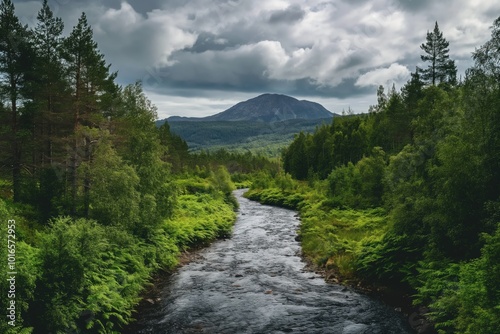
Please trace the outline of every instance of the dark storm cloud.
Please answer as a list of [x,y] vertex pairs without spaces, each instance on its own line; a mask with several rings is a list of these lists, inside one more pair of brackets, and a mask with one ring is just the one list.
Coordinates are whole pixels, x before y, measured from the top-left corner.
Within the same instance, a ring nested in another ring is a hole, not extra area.
[[371,87],[360,87],[356,86],[356,79],[350,77],[349,79],[345,79],[340,83],[334,87],[326,86],[319,86],[306,79],[297,80],[293,84],[288,86],[282,93],[297,96],[316,96],[326,98],[332,98],[343,99],[354,98],[368,94],[372,94],[375,90]]
[[210,52],[206,52],[201,55],[181,52],[172,56],[172,60],[183,59],[174,65],[165,68],[165,78],[169,85],[175,87],[187,88],[191,87],[196,89],[233,90],[254,91],[256,87],[260,87],[265,88],[269,83],[269,79],[263,75],[266,68],[263,58],[255,57],[250,53],[246,55],[234,56],[229,52],[224,53]]
[[290,24],[300,20],[306,15],[305,11],[299,6],[294,5],[282,10],[277,10],[272,12],[269,18],[269,23],[273,24],[280,23],[286,23]]
[[210,50],[220,51],[226,49],[231,45],[228,45],[228,40],[227,40],[209,32],[200,32],[193,46],[186,49],[183,51],[188,52],[201,53]]
[[[400,7],[401,8],[406,10],[410,12],[419,11],[424,11],[429,9],[436,1],[434,0],[397,0],[396,2]],[[450,2],[447,0],[441,0],[441,2]]]

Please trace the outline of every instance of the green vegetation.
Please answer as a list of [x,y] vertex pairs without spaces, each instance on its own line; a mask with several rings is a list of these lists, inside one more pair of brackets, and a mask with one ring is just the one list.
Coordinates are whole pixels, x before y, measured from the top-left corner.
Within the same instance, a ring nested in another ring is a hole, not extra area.
[[301,224],[299,233],[304,254],[317,265],[335,272],[338,280],[344,280],[351,281],[356,279],[356,269],[354,261],[369,242],[380,241],[389,229],[387,222],[387,213],[383,208],[357,209],[336,206],[329,193],[327,181],[316,181],[308,183],[291,179],[288,174],[274,177],[266,177],[261,174],[258,181],[254,182],[251,189],[244,195],[248,198],[265,204],[300,210]]
[[454,62],[448,57],[448,44],[436,24],[434,32],[428,34],[422,59],[431,63],[427,69],[418,69],[399,93],[394,88],[386,95],[382,86],[377,90],[378,104],[370,108],[370,113],[334,119],[332,124],[319,127],[314,134],[299,133],[283,154],[284,174],[273,178],[263,175],[253,185],[247,196],[269,204],[298,208],[302,219],[301,233],[303,252],[319,265],[334,271],[343,279],[361,281],[366,284],[396,287],[412,295],[415,304],[430,306],[429,316],[439,333],[489,333],[497,331],[500,317],[500,276],[498,272],[500,255],[500,99],[500,57],[498,52],[500,44],[500,17],[494,23],[491,39],[473,53],[474,66],[468,70],[463,81],[456,83]]
[[[256,155],[260,155],[272,157],[278,157],[282,149],[288,145],[293,141],[293,135],[301,131],[308,132],[313,132],[316,127],[330,122],[330,119],[308,120],[295,119],[271,123],[259,122],[219,121],[174,121],[170,123],[172,132],[182,137],[188,144],[191,150],[195,152],[202,151],[208,151],[212,152],[221,149],[225,149],[237,153],[243,153],[250,152]],[[159,121],[156,123],[160,124],[165,121]]]
[[[82,218],[58,217],[52,219],[45,228],[24,218],[29,213],[29,207],[14,205],[9,201],[0,200],[0,215],[16,221],[16,257],[17,267],[16,284],[17,326],[14,330],[5,321],[0,325],[3,333],[17,333],[24,327],[25,332],[43,333],[76,330],[91,333],[116,332],[132,319],[132,312],[139,299],[140,292],[147,286],[152,274],[160,269],[167,270],[177,265],[178,257],[182,251],[230,234],[235,217],[233,199],[229,192],[234,188],[227,176],[227,171],[222,167],[212,177],[202,178],[198,176],[182,177],[174,180],[177,197],[170,218],[164,220],[150,231],[151,236],[146,239],[129,232],[127,225]],[[8,282],[5,276],[0,283],[3,291],[8,291]],[[2,297],[1,306],[7,309],[9,300]],[[1,267],[4,276],[8,271],[5,260]],[[2,246],[1,253],[7,258],[7,248]],[[7,234],[7,224],[2,224],[2,233]],[[33,236],[33,229],[37,230]],[[109,217],[115,218],[111,213]]]

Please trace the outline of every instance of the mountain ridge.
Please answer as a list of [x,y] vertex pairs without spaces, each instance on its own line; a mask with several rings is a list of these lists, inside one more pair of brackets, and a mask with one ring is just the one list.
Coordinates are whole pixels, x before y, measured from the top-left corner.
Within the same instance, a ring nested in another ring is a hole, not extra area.
[[252,121],[268,123],[279,122],[294,119],[300,119],[307,120],[333,118],[335,114],[331,112],[318,103],[305,100],[299,100],[293,97],[281,94],[276,94],[266,93],[245,101],[240,102],[229,108],[217,114],[205,117],[188,117],[172,116],[167,119],[168,123],[181,121],[194,122],[219,121]]
[[158,126],[167,121],[172,132],[178,135],[185,140],[192,151],[209,150],[223,148],[243,152],[250,151],[257,154],[261,154],[274,157],[279,156],[282,148],[287,146],[293,140],[294,135],[302,131],[308,133],[312,132],[319,126],[331,123],[333,117],[340,116],[330,112],[320,104],[305,100],[301,100],[285,95],[268,93],[260,95],[249,100],[240,102],[220,113],[206,117],[187,117],[173,116],[167,119],[157,121]]

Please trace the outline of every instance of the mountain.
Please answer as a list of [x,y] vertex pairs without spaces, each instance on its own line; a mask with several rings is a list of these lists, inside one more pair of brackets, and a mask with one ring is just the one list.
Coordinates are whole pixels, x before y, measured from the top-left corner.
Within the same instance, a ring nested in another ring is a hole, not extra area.
[[[218,114],[201,118],[173,116],[167,119],[172,132],[178,135],[187,142],[191,150],[213,150],[223,148],[239,151],[250,151],[270,156],[277,156],[282,148],[288,145],[293,139],[294,135],[300,132],[313,132],[318,125],[329,124],[335,115],[318,103],[303,100],[301,101],[289,96],[277,94],[264,94],[254,98],[241,102]],[[161,120],[156,123],[160,125],[167,120]]]
[[278,94],[264,94],[254,98],[241,102],[222,112],[211,116],[200,118],[196,118],[172,117],[168,119],[169,123],[181,121],[247,121],[271,123],[295,119],[310,120],[332,118],[334,115],[320,104],[304,100],[298,100],[289,96]]

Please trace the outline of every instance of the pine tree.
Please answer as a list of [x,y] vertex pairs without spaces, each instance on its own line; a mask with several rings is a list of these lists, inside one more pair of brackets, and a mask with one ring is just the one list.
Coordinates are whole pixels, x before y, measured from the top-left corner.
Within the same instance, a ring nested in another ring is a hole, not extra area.
[[[82,161],[87,161],[91,160],[93,141],[92,136],[86,135],[87,129],[97,127],[104,122],[105,116],[109,115],[110,101],[114,100],[110,96],[116,94],[118,90],[114,82],[117,73],[109,73],[110,65],[106,65],[104,57],[98,49],[97,44],[93,39],[93,32],[87,21],[86,16],[83,12],[77,24],[73,29],[68,38],[64,40],[63,56],[66,62],[66,68],[72,96],[73,135],[71,139],[71,148],[69,165],[70,169],[69,173],[71,189],[72,214],[76,214],[76,210],[78,187],[78,167]],[[90,190],[90,175],[84,175],[83,179],[84,215],[87,216]]]
[[443,36],[442,32],[439,29],[437,21],[433,32],[427,32],[426,42],[419,47],[426,53],[421,56],[422,61],[431,63],[426,69],[421,69],[421,79],[428,84],[433,85],[446,82],[452,84],[456,84],[456,69],[455,62],[449,58],[449,43]]
[[63,34],[64,24],[60,18],[55,17],[46,0],[44,0],[42,6],[37,15],[37,24],[32,30],[32,42],[35,55],[28,92],[30,101],[27,105],[27,111],[32,122],[32,134],[33,150],[32,154],[33,168],[32,175],[34,182],[38,187],[38,196],[36,200],[40,213],[41,221],[46,221],[51,217],[58,214],[56,202],[62,198],[64,189],[62,180],[66,169],[66,138],[71,132],[71,120],[67,111],[70,107],[70,98],[69,85],[65,77],[62,59]]
[[42,7],[37,16],[38,22],[33,32],[33,42],[36,55],[34,70],[36,74],[32,83],[33,112],[35,144],[37,155],[35,163],[42,169],[52,165],[55,147],[55,142],[62,135],[67,124],[63,124],[65,117],[61,117],[68,98],[68,88],[64,76],[61,58],[64,24],[60,18],[55,18],[46,0],[44,0]]
[[19,202],[21,190],[22,150],[21,142],[22,143],[19,105],[22,98],[22,92],[25,81],[25,73],[29,67],[30,55],[31,54],[28,41],[28,32],[27,27],[22,25],[16,16],[13,3],[9,0],[3,0],[0,4],[0,98],[6,102],[9,114],[10,134],[8,137],[6,150],[10,153],[5,164],[11,166],[14,195],[14,200]]

